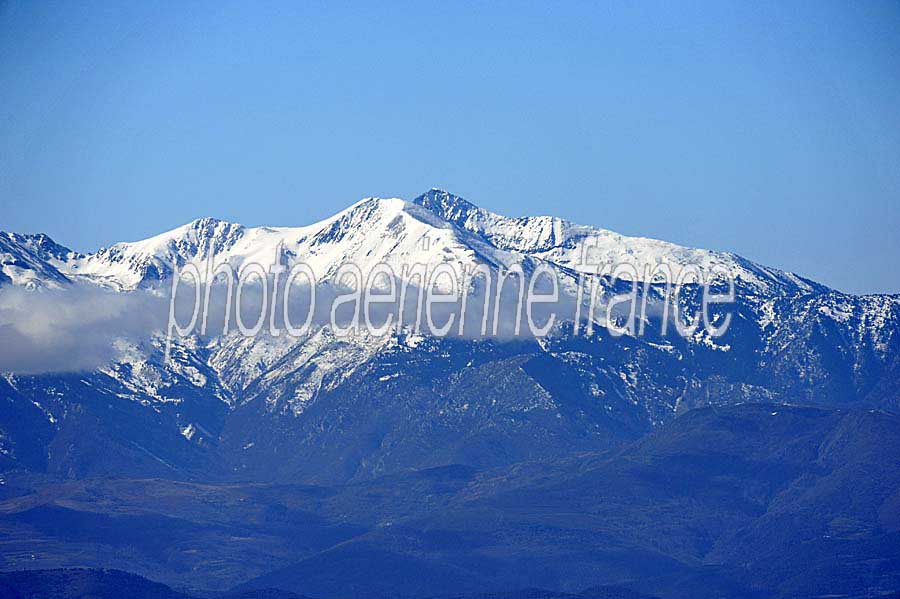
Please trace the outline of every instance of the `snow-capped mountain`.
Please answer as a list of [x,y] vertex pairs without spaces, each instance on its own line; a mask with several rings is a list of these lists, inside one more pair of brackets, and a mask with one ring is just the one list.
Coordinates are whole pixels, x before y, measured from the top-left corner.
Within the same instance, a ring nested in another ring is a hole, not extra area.
[[[0,383],[0,466],[81,475],[116,472],[265,479],[343,480],[450,463],[490,466],[618,445],[697,406],[767,401],[896,409],[900,404],[900,296],[850,296],[790,273],[758,265],[733,254],[681,247],[661,241],[626,236],[549,217],[508,218],[492,213],[436,188],[411,201],[368,198],[319,223],[298,227],[249,227],[206,218],[139,242],[119,243],[92,254],[78,254],[40,235],[0,234],[0,286],[57,289],[80,286],[127,294],[164,287],[179,266],[229,263],[236,272],[245,264],[308,264],[320,282],[332,281],[341,265],[351,261],[365,271],[383,263],[402,276],[404,266],[448,264],[458,269],[482,265],[493,271],[519,263],[554,268],[568,293],[579,271],[593,272],[599,264],[630,264],[642,278],[647,267],[723,269],[738,279],[732,326],[717,340],[700,331],[686,338],[651,331],[642,336],[576,335],[570,323],[560,323],[548,338],[520,340],[432,338],[403,329],[381,336],[361,334],[338,339],[326,326],[299,338],[229,335],[177,340],[168,365],[163,359],[165,340],[158,334],[116,341],[111,360],[90,372],[32,375],[6,374]],[[679,308],[695,312],[700,298],[688,294]]]
[[276,260],[287,266],[301,262],[310,265],[320,282],[331,278],[342,263],[353,262],[364,271],[379,263],[389,264],[400,274],[402,265],[452,263],[460,268],[482,264],[497,268],[528,260],[540,261],[571,271],[596,272],[601,266],[631,264],[642,281],[646,267],[669,266],[676,278],[684,266],[695,266],[708,273],[719,267],[745,285],[766,292],[823,291],[825,287],[793,274],[757,265],[734,254],[689,248],[657,240],[624,236],[608,230],[578,225],[553,217],[508,218],[489,212],[443,190],[433,189],[413,200],[368,198],[319,223],[300,227],[247,227],[210,218],[200,219],[143,241],[119,243],[92,254],[79,254],[52,243],[46,236],[37,236],[56,249],[42,252],[29,249],[38,243],[29,236],[8,235],[11,256],[18,240],[20,252],[36,258],[34,265],[27,261],[19,268],[32,270],[34,281],[59,282],[59,274],[73,281],[84,281],[124,290],[154,285],[170,278],[175,268],[193,262],[204,272],[209,258],[216,264],[227,262],[236,270],[249,261],[268,266]]

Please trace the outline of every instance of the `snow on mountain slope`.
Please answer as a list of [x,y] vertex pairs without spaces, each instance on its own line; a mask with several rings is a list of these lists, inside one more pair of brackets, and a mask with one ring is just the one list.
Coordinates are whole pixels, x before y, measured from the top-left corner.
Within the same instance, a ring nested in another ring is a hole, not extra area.
[[245,235],[246,229],[242,226],[210,218],[203,218],[142,241],[127,243],[118,243],[108,248],[103,248],[94,254],[79,257],[59,266],[71,278],[94,283],[119,290],[133,289],[142,286],[150,286],[170,278],[175,268],[182,266],[187,262],[205,259],[207,251],[211,248],[213,253],[226,251]]
[[74,252],[54,242],[44,234],[27,235],[5,232],[0,232],[0,285],[7,283],[33,288],[60,288],[71,282],[56,268],[55,263],[64,263],[79,256]]
[[711,272],[713,268],[722,268],[732,276],[761,291],[772,291],[781,288],[791,291],[823,291],[825,287],[790,273],[760,266],[731,253],[689,248],[658,240],[639,237],[629,237],[604,229],[574,224],[558,218],[547,216],[508,218],[482,209],[459,197],[438,189],[433,189],[414,200],[415,204],[425,207],[448,222],[482,237],[497,248],[529,255],[570,269],[585,272],[599,272],[599,267],[629,264],[637,269],[639,280],[643,280],[644,268],[667,264],[676,278],[685,266],[695,266],[706,272]]
[[339,338],[327,327],[312,331],[300,339],[283,336],[276,338],[266,335],[250,338],[235,334],[219,338],[210,345],[210,363],[234,397],[240,398],[237,403],[244,403],[257,396],[265,395],[267,406],[273,410],[286,410],[298,416],[321,390],[335,387],[382,349],[393,346],[401,341],[398,335],[372,336],[364,333]]

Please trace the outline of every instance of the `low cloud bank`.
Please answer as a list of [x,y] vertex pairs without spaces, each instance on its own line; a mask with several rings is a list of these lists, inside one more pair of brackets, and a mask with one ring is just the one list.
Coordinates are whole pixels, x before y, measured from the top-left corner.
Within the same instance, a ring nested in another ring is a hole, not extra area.
[[39,292],[17,287],[0,288],[0,372],[19,374],[31,374],[93,370],[114,358],[114,344],[117,339],[139,340],[147,338],[153,331],[164,331],[168,314],[168,303],[166,299],[147,292],[118,293],[97,288],[78,286],[60,290],[44,290]]
[[247,285],[240,296],[220,284],[214,285],[207,300],[205,285],[198,289],[188,283],[179,288],[174,304],[167,294],[171,289],[116,292],[89,286],[37,291],[16,287],[0,287],[0,372],[23,375],[94,370],[115,360],[119,340],[139,343],[159,334],[175,339],[182,336],[215,337],[224,333],[256,335],[290,335],[290,329],[307,331],[326,326],[350,336],[359,331],[382,335],[400,327],[430,335],[473,338],[489,337],[501,340],[533,335],[529,318],[543,328],[560,319],[572,317],[572,300],[564,297],[554,303],[537,304],[527,310],[525,301],[520,302],[514,289],[486,298],[483,288],[471,289],[464,304],[458,298],[432,303],[423,289],[410,285],[407,294],[386,302],[384,296],[367,297],[363,292],[354,296],[352,289],[325,284],[316,285],[313,293],[308,285],[298,285],[290,292],[286,311],[283,286],[276,294],[270,285]]

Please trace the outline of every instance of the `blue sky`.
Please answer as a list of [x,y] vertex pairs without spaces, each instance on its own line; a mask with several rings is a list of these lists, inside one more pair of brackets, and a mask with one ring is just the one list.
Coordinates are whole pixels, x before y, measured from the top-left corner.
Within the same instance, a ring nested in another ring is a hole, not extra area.
[[302,225],[327,216],[366,195],[412,197],[435,185],[487,208],[507,215],[554,214],[574,221],[693,246],[734,251],[765,264],[789,269],[850,292],[900,292],[900,2],[646,3],[265,3],[47,3],[0,2],[0,229],[46,233],[72,248],[88,251],[113,242],[147,237],[200,216],[214,216],[248,224]]

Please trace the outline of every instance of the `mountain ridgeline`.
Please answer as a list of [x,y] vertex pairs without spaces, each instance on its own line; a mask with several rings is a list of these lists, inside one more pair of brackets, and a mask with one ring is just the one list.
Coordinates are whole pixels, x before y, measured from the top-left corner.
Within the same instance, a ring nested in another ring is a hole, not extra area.
[[[180,340],[168,365],[163,363],[160,334],[117,342],[107,363],[88,371],[30,375],[8,374],[0,380],[0,464],[69,476],[134,475],[338,482],[454,463],[485,467],[609,448],[637,438],[694,406],[779,402],[824,406],[896,409],[900,403],[900,299],[896,296],[850,296],[791,274],[760,266],[732,254],[683,248],[660,241],[628,237],[547,217],[507,219],[445,192],[433,190],[413,201],[368,199],[316,225],[296,228],[250,228],[205,218],[145,241],[117,244],[89,256],[66,249],[43,235],[0,234],[5,285],[38,288],[96,287],[126,295],[167,283],[176,268],[214,258],[238,268],[249,260],[269,265],[279,248],[289,261],[308,263],[321,283],[333,279],[340,265],[352,261],[364,271],[384,262],[399,273],[407,263],[485,265],[493,270],[528,261],[560,270],[561,281],[582,267],[583,245],[590,243],[591,263],[667,264],[675,270],[689,266],[724,268],[737,279],[731,326],[723,337],[663,335],[652,325],[643,336],[578,335],[563,321],[546,338],[517,340],[436,338],[401,330],[391,335],[339,337],[325,326],[299,338],[233,334]],[[696,310],[697,297],[685,299],[684,311]]]

